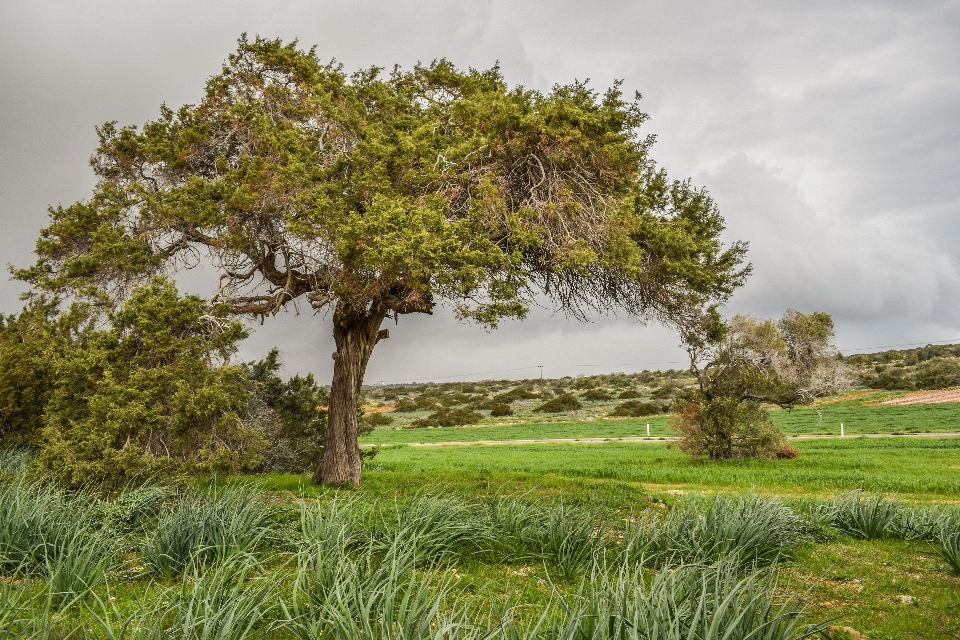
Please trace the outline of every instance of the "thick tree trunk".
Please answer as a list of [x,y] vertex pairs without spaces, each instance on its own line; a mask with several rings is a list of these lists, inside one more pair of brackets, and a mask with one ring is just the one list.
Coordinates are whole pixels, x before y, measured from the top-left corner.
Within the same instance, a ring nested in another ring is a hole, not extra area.
[[320,466],[313,476],[314,483],[338,486],[360,484],[361,464],[358,440],[358,419],[357,410],[359,393],[370,356],[377,342],[388,336],[388,332],[379,330],[387,311],[385,307],[377,306],[359,311],[338,307],[334,314],[334,335],[337,351],[332,355],[335,361],[323,455]]

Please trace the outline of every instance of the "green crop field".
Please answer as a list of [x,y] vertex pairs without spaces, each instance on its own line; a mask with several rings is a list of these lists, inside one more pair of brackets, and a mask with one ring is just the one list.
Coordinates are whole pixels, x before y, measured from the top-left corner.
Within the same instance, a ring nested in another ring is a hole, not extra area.
[[513,481],[535,484],[545,478],[612,480],[651,487],[655,492],[668,488],[698,491],[740,492],[754,490],[767,494],[786,495],[825,495],[856,488],[896,493],[905,498],[947,500],[960,499],[960,438],[888,439],[853,438],[848,440],[816,440],[795,442],[801,456],[793,460],[753,460],[713,462],[691,460],[677,450],[662,444],[609,443],[593,444],[482,445],[463,447],[386,447],[368,464],[364,481],[373,486],[391,487],[477,483],[489,487]]
[[[960,403],[901,405],[868,405],[859,400],[829,404],[819,407],[820,414],[813,408],[771,411],[771,417],[780,429],[788,434],[838,434],[842,422],[847,434],[945,432],[960,432]],[[668,416],[660,415],[636,419],[602,419],[548,422],[520,421],[510,424],[499,424],[491,420],[472,427],[433,429],[378,429],[360,440],[365,444],[390,444],[444,442],[467,442],[489,440],[607,438],[646,436],[646,424],[651,424],[651,436],[673,435],[670,429]]]

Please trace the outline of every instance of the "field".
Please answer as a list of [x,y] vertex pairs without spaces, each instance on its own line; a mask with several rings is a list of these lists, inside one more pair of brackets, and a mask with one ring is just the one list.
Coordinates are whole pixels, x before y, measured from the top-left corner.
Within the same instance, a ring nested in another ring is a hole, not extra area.
[[[311,485],[307,476],[274,473],[182,487],[147,486],[109,498],[90,492],[70,493],[23,475],[22,457],[0,455],[0,638],[208,639],[489,640],[795,639],[809,637],[891,639],[957,637],[960,629],[960,437],[794,439],[801,456],[791,460],[695,461],[664,441],[414,447],[405,443],[560,438],[610,438],[644,435],[647,422],[655,439],[669,434],[667,417],[586,420],[576,420],[435,429],[377,429],[366,441],[386,443],[364,469],[362,488],[338,490]],[[829,432],[828,422],[843,419],[848,432],[951,431],[958,405],[869,406],[870,398],[824,404],[822,426],[812,410],[773,412],[780,427],[795,434]]]
[[[957,479],[937,485],[932,473],[920,482],[925,492],[909,495],[926,503],[894,501],[863,493],[846,493],[835,499],[778,499],[743,491],[734,466],[703,472],[685,490],[718,484],[733,494],[703,497],[575,468],[590,464],[572,452],[605,452],[623,461],[627,445],[561,446],[534,457],[526,471],[514,472],[511,456],[453,459],[467,452],[505,453],[510,447],[431,450],[391,449],[366,474],[364,488],[344,491],[305,487],[306,477],[272,474],[253,487],[248,479],[178,490],[151,485],[106,501],[91,494],[70,494],[8,474],[0,485],[0,505],[6,516],[0,529],[0,638],[339,638],[381,640],[583,640],[800,638],[820,630],[835,638],[856,637],[843,628],[877,639],[938,637],[960,631],[960,509],[950,503]],[[864,477],[880,481],[887,459],[869,442],[854,440],[828,451],[803,443],[803,456],[815,463],[836,454],[865,461]],[[942,471],[956,451],[952,440],[904,450],[898,472]],[[749,465],[741,469],[774,485],[784,472]],[[819,494],[823,483],[815,483],[799,493]],[[632,446],[640,454],[663,446]],[[641,467],[655,460],[642,456]]]
[[[875,405],[878,400],[892,394],[875,394],[849,401],[826,404],[817,408],[803,408],[771,411],[771,417],[780,429],[789,435],[820,434],[839,434],[841,422],[847,435],[937,432],[960,432],[960,403],[897,405]],[[605,419],[601,417],[568,421],[515,421],[512,425],[489,419],[476,426],[432,429],[404,429],[388,428],[378,429],[361,440],[363,444],[388,444],[442,442],[468,442],[486,440],[607,438],[646,436],[646,424],[651,424],[651,436],[670,436],[669,417],[662,415],[643,418]]]

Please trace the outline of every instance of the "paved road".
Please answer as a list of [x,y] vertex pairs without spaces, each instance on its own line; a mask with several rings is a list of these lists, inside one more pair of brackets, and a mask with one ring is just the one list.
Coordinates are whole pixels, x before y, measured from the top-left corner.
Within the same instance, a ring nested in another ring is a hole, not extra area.
[[[610,442],[641,443],[653,444],[677,441],[679,437],[610,437],[612,438],[544,439],[488,440],[440,442],[404,443],[389,443],[382,445],[397,444],[404,444],[415,447],[462,446],[485,445],[525,445],[562,443],[593,444]],[[790,435],[786,437],[790,440],[830,439],[881,438],[905,437],[918,438],[924,438],[960,437],[960,432],[944,432],[940,433],[884,434],[857,434],[842,436],[834,434],[812,434]],[[371,444],[364,444],[360,447],[371,447],[377,445]]]

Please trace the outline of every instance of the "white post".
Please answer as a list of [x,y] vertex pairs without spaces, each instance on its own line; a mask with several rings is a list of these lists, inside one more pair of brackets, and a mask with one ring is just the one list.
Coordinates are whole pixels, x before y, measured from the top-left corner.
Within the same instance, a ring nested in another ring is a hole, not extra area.
[[650,425],[651,424],[647,423],[646,428],[646,434],[649,438],[650,434]]
[[841,437],[844,437],[844,426],[842,422],[840,425],[840,433]]

